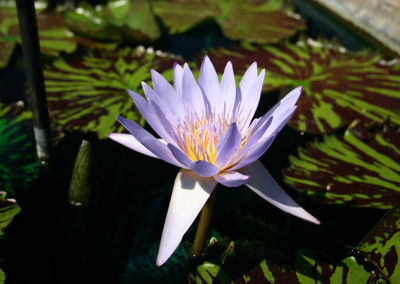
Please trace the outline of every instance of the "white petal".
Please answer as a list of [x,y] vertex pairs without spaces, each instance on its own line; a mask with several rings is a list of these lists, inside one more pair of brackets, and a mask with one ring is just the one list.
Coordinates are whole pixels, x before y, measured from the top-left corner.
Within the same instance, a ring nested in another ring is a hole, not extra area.
[[255,161],[255,162],[237,171],[246,175],[250,175],[250,179],[246,184],[249,188],[259,195],[264,199],[277,207],[285,212],[286,212],[303,219],[316,224],[320,224],[320,221],[311,215],[296,203],[279,185],[270,174],[260,161]]
[[173,253],[178,246],[186,232],[194,221],[217,184],[213,178],[203,178],[190,171],[182,169],[179,172],[176,178],[162,235],[156,262],[157,267],[163,265]]

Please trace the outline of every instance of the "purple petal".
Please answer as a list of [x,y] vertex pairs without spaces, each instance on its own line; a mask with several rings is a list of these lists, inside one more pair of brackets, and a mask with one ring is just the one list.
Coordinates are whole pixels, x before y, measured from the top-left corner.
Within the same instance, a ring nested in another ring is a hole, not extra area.
[[193,172],[181,169],[176,178],[170,202],[166,219],[163,230],[159,249],[156,262],[157,267],[163,265],[173,253],[178,246],[186,232],[194,221],[206,202],[216,185],[216,181],[212,178],[206,178],[200,177]]
[[172,142],[170,136],[165,130],[165,129],[157,115],[157,112],[155,112],[153,107],[141,96],[130,90],[128,90],[128,92],[133,100],[136,106],[145,119],[146,121],[159,136],[166,140],[170,143]]
[[258,121],[257,126],[259,124],[263,125],[254,133],[253,133],[251,137],[236,156],[235,155],[235,159],[234,163],[236,163],[240,160],[246,155],[247,155],[254,145],[258,143],[263,136],[265,132],[269,127],[272,123],[273,117],[269,117],[269,118],[266,122],[264,118],[264,117]]
[[226,131],[218,142],[216,151],[215,164],[217,167],[222,168],[227,165],[232,159],[239,148],[241,143],[241,135],[237,127],[236,123],[232,123]]
[[261,139],[266,138],[269,136],[273,135],[274,136],[278,134],[287,123],[290,118],[294,112],[296,110],[297,106],[292,106],[291,108],[287,109],[282,112],[277,115],[279,116],[273,116],[272,122],[271,124],[266,130],[263,135]]
[[270,174],[267,169],[263,166],[261,162],[255,161],[254,163],[240,170],[241,174],[250,175],[251,178],[249,180],[246,184],[249,188],[259,195],[264,199],[277,207],[285,212],[286,212],[303,219],[316,224],[320,224],[320,222],[297,204],[279,185]]
[[239,85],[239,89],[241,89],[241,94],[242,92],[243,99],[246,99],[248,94],[249,94],[250,89],[257,78],[257,64],[255,61],[247,70],[244,75]]
[[215,112],[220,113],[223,111],[225,105],[226,110],[230,110],[232,109],[235,102],[236,92],[236,85],[235,81],[234,74],[231,62],[228,62],[225,68],[224,73],[221,79],[220,88],[220,94],[217,98],[214,105],[212,105],[212,108]]
[[247,96],[242,99],[245,103],[242,105],[243,109],[243,113],[242,114],[243,118],[247,119],[247,121],[242,128],[247,129],[251,121],[258,106],[260,99],[262,88],[264,82],[265,74],[265,69],[263,69],[260,74],[254,82],[247,95]]
[[173,68],[173,77],[174,87],[176,92],[181,99],[182,97],[182,87],[183,73],[183,69],[176,61]]
[[145,147],[156,156],[161,159],[176,166],[185,168],[185,166],[178,162],[172,154],[166,145],[161,142],[148,132],[136,123],[125,118],[117,116],[117,120]]
[[182,89],[184,106],[186,111],[190,111],[194,110],[200,118],[202,115],[205,107],[203,99],[203,95],[200,88],[197,83],[194,77],[187,64],[184,65],[183,84]]
[[166,81],[164,77],[154,70],[151,70],[152,79],[155,92],[159,95],[164,102],[168,105],[170,109],[173,113],[178,112],[176,113],[182,114],[184,113],[184,109],[181,100],[173,87]]
[[296,88],[289,93],[272,108],[263,116],[268,117],[273,116],[275,121],[278,123],[282,120],[282,114],[285,118],[286,117],[286,113],[287,111],[292,109],[292,108],[296,103],[301,93],[302,89],[302,87],[301,86]]
[[157,104],[163,111],[163,112],[168,119],[172,122],[176,123],[177,121],[176,116],[180,117],[178,116],[180,115],[170,109],[170,106],[166,104],[166,102],[158,95],[144,82],[142,82],[142,86],[148,102],[153,104]]
[[188,168],[194,162],[188,158],[182,151],[173,145],[171,144],[169,144],[167,145],[173,155],[180,163],[184,165]]
[[237,170],[246,166],[252,163],[260,158],[268,149],[270,147],[276,136],[270,136],[268,137],[263,139],[257,142],[256,144],[247,154],[240,162],[231,168],[229,169],[232,170]]
[[156,156],[145,147],[135,138],[130,134],[112,133],[111,133],[107,136],[111,139],[131,149],[143,154],[154,158],[159,158]]
[[241,173],[233,171],[226,171],[214,176],[214,179],[219,183],[227,187],[237,187],[243,184],[249,180],[250,176],[241,174]]
[[219,80],[216,72],[214,67],[211,62],[208,56],[205,56],[201,66],[200,71],[198,82],[201,88],[205,93],[208,100],[211,104],[212,105],[214,105],[215,100],[219,94]]
[[178,136],[176,132],[176,129],[170,121],[165,115],[160,107],[152,102],[149,103],[152,107],[153,115],[159,119],[157,120],[161,123],[160,124],[163,129],[164,133],[165,136],[161,136],[169,143],[173,143],[171,144],[177,145],[179,140]]
[[217,167],[211,163],[204,161],[200,160],[193,163],[189,166],[189,169],[196,173],[198,175],[202,177],[210,177],[215,175],[218,174],[219,170],[218,167]]

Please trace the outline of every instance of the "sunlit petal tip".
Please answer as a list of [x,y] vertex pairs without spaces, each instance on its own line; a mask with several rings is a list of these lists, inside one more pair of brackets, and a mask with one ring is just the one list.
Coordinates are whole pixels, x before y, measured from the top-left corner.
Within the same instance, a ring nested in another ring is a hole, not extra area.
[[178,246],[186,232],[194,221],[217,184],[213,178],[203,178],[190,171],[184,170],[180,170],[175,180],[172,194],[163,230],[158,253],[155,265],[160,266],[166,262]]
[[264,199],[269,202],[283,211],[305,220],[316,224],[320,224],[320,221],[306,211],[295,202],[279,185],[264,166],[259,161],[255,161],[255,162],[237,171],[245,175],[250,175],[251,177],[246,184],[249,188],[260,196]]

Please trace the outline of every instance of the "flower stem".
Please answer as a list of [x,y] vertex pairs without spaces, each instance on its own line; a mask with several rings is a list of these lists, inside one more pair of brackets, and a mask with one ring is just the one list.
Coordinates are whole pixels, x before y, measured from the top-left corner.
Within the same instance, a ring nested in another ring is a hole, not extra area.
[[206,239],[208,236],[210,230],[210,226],[216,199],[216,188],[212,193],[204,206],[201,212],[200,218],[197,230],[193,244],[191,255],[191,257],[194,260],[198,259],[202,255],[205,245]]
[[194,268],[197,262],[200,258],[203,252],[210,228],[211,220],[216,199],[216,189],[214,189],[206,203],[202,209],[198,226],[193,244],[191,253],[184,269],[177,283],[187,283],[188,276],[190,271]]

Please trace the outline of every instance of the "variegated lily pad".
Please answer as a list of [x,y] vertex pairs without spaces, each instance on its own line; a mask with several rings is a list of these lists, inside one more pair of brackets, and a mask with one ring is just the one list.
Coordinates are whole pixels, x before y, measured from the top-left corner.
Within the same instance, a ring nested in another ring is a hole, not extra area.
[[125,0],[120,0],[116,1],[108,1],[107,5],[103,6],[99,5],[95,8],[85,2],[81,3],[75,10],[62,12],[62,17],[64,21],[68,26],[73,31],[98,40],[115,41],[140,41],[140,42],[157,39],[160,35],[160,31],[152,11],[148,0],[135,0],[131,1]]
[[167,1],[156,1],[152,2],[155,14],[159,16],[172,33],[182,33],[207,20],[212,19],[216,21],[221,28],[225,36],[234,40],[246,40],[251,42],[264,43],[274,43],[293,35],[299,30],[305,30],[304,23],[299,16],[292,13],[292,8],[288,2],[283,0],[255,1],[256,0],[244,1],[238,0],[234,1],[228,0],[220,0],[216,1],[208,0],[193,0],[189,1],[169,0]]
[[398,60],[386,61],[379,56],[366,51],[357,53],[346,52],[345,49],[330,42],[318,42],[310,40],[301,40],[296,44],[287,43],[281,46],[254,47],[250,46],[239,48],[214,50],[209,54],[218,72],[222,72],[226,61],[231,60],[236,72],[245,70],[250,63],[257,61],[259,67],[267,69],[264,90],[279,89],[303,85],[303,92],[298,103],[298,108],[289,122],[291,126],[301,131],[316,133],[330,132],[356,119],[381,122],[388,119],[400,125],[400,64]]
[[0,103],[0,190],[9,192],[14,195],[15,188],[20,188],[27,189],[29,183],[37,177],[39,166],[37,158],[31,120],[32,116],[31,112],[17,105],[7,105]]
[[343,136],[325,135],[322,140],[307,144],[307,148],[298,148],[298,156],[289,156],[290,166],[284,173],[284,181],[296,189],[317,197],[324,203],[339,204],[345,204],[350,206],[389,209],[400,203],[400,130],[384,126],[384,131],[378,131],[372,134],[358,129],[347,130]]
[[97,132],[100,138],[105,138],[109,132],[123,131],[123,127],[115,119],[117,114],[138,122],[143,125],[144,121],[132,101],[126,90],[130,89],[138,93],[142,93],[141,81],[149,81],[151,74],[149,69],[155,69],[167,79],[172,82],[172,69],[174,62],[178,60],[160,52],[148,52],[142,46],[136,49],[127,48],[111,53],[107,53],[100,51],[93,51],[86,55],[74,55],[56,60],[50,65],[45,68],[44,73],[49,107],[52,116],[67,129],[73,131],[88,131]]
[[[13,219],[15,215],[17,215],[21,210],[14,199],[8,199],[6,198],[7,194],[6,192],[0,191],[0,240],[4,235],[4,231],[5,229]],[[1,276],[0,279],[1,281]]]
[[[330,262],[326,261],[326,256],[321,258],[320,254],[312,252],[306,249],[300,250],[294,255],[277,255],[277,251],[274,255],[263,252],[262,248],[258,248],[254,255],[245,257],[238,257],[232,262],[227,261],[221,265],[206,261],[197,266],[196,273],[189,273],[189,283],[293,283],[370,283],[369,281],[377,280],[360,265],[359,265],[354,257],[347,257],[338,262]],[[246,269],[252,262],[255,265]]]
[[[61,52],[72,53],[77,49],[78,43],[93,49],[98,48],[108,50],[112,50],[116,47],[116,43],[100,43],[87,39],[81,37],[77,37],[74,33],[70,31],[62,21],[58,12],[41,12],[37,9],[37,20],[41,51],[46,54],[53,56],[58,56]],[[16,43],[21,43],[18,21],[17,11],[15,6],[13,5],[2,6],[0,2],[0,36],[1,34],[0,45],[2,49],[0,52],[0,68],[8,62]]]
[[[5,229],[10,223],[13,220],[14,216],[18,214],[21,210],[14,199],[6,199],[7,193],[3,191],[0,191],[0,239],[5,237],[4,236],[4,231]],[[5,282],[6,276],[3,270],[0,267],[0,284],[2,284]],[[1,153],[1,148],[0,151]]]
[[373,262],[376,267],[380,270],[391,283],[397,283],[400,279],[400,205],[388,212],[362,241],[359,246],[360,251],[364,252],[368,259]]

